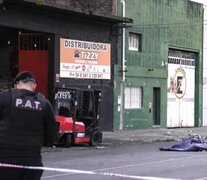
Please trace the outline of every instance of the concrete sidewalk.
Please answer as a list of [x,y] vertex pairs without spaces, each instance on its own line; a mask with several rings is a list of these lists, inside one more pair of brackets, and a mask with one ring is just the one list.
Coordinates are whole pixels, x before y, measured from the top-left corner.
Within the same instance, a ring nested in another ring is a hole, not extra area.
[[207,136],[207,127],[200,127],[198,128],[169,128],[171,129],[163,128],[156,128],[148,129],[142,130],[144,129],[136,130],[125,130],[110,132],[103,132],[103,143],[125,143],[129,142],[136,143],[148,143],[159,142],[174,141],[178,141],[182,139],[183,138],[188,138],[190,134],[199,135],[203,138],[203,137]]
[[[99,147],[104,146],[114,147],[122,145],[126,145],[132,143],[137,144],[152,143],[157,142],[178,141],[182,140],[184,138],[188,138],[189,134],[193,134],[200,135],[203,139],[203,137],[207,136],[207,127],[201,127],[197,128],[173,128],[169,129],[165,128],[153,128],[149,129],[131,130],[126,130],[110,132],[102,132],[103,134],[103,140]],[[67,148],[59,148],[43,147],[42,150],[43,153],[47,152],[62,151],[69,149]],[[84,146],[80,146],[81,149]]]

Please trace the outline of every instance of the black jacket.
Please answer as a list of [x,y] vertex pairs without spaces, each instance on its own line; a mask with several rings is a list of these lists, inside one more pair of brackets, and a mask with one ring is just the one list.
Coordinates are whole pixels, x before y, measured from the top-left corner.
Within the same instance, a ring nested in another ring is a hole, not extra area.
[[40,153],[43,143],[50,144],[54,143],[58,137],[58,132],[57,125],[54,118],[54,114],[53,110],[49,101],[42,97],[37,94],[27,90],[17,89],[12,89],[0,92],[0,158],[2,154],[7,155],[6,151],[9,152],[16,153],[23,156],[28,154],[29,155],[36,154]]

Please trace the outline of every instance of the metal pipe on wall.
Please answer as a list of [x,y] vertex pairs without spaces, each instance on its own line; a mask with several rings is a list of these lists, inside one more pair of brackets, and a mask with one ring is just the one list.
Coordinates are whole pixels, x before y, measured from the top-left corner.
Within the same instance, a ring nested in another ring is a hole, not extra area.
[[[119,130],[123,130],[123,118],[124,102],[124,94],[125,78],[125,61],[126,63],[125,56],[125,28],[123,25],[122,34],[122,73],[121,71],[122,76],[122,80],[120,84],[120,95],[121,99],[120,110],[120,115]],[[122,16],[125,17],[125,0],[121,0],[122,8]]]

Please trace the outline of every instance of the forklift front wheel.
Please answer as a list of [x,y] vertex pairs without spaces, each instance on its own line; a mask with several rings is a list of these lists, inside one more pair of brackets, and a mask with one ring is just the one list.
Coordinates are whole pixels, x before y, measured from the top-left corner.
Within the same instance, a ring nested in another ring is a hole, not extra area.
[[64,146],[67,147],[71,147],[72,143],[72,138],[71,134],[66,134],[65,137],[65,141]]
[[92,146],[96,146],[100,143],[102,142],[102,133],[100,131],[96,131],[92,133],[90,139],[89,145]]

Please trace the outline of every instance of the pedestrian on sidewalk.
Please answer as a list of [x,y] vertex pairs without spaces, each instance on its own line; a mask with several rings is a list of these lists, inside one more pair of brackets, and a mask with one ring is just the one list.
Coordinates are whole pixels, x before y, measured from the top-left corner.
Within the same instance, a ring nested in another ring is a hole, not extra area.
[[[35,92],[36,86],[37,86],[35,77],[31,72],[25,71],[17,75],[13,82],[13,88],[0,92],[0,163],[9,164],[28,166],[43,166],[42,162],[41,153],[41,148],[44,143],[52,145],[57,139],[58,129],[55,121],[54,114],[52,107],[48,100],[41,96]],[[5,180],[40,180],[43,172],[42,170],[19,169],[13,168],[0,167],[0,179]]]

